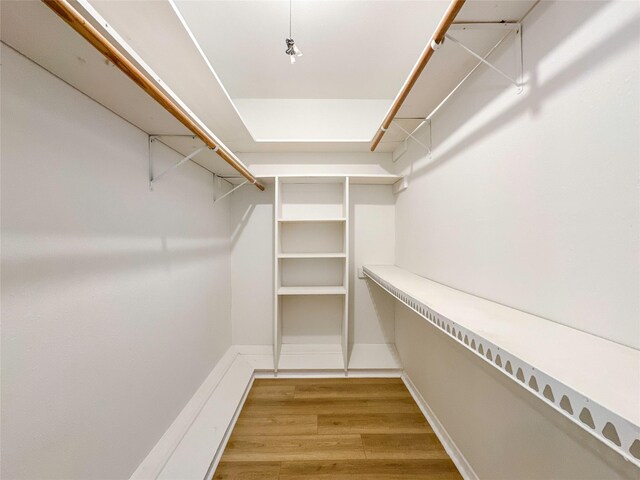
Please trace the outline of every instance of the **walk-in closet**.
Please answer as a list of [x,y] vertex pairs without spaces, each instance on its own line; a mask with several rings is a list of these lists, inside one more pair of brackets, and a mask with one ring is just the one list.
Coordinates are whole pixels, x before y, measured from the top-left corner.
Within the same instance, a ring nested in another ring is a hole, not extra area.
[[15,480],[640,480],[640,1],[627,0],[0,0],[0,477]]

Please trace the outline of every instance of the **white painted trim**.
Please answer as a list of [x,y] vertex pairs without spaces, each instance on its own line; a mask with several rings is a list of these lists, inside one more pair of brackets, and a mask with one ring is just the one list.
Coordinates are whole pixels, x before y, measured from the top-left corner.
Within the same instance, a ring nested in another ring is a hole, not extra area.
[[229,435],[235,418],[238,414],[242,403],[253,377],[253,369],[242,355],[237,355],[234,361],[227,371],[191,426],[164,466],[157,478],[165,480],[200,480],[205,478],[212,465],[219,457],[223,451],[222,447]]
[[184,437],[189,429],[195,421],[216,388],[235,360],[238,354],[238,349],[232,345],[214,367],[211,372],[164,434],[131,476],[131,480],[145,480],[158,477],[165,465]]
[[224,436],[217,448],[215,455],[204,479],[207,480],[212,480],[218,465],[220,461],[232,432],[251,388],[255,379],[255,374],[252,374],[251,378],[239,403],[236,409],[236,411],[231,421],[228,425]]
[[437,417],[431,409],[419,391],[410,379],[406,372],[403,372],[401,377],[407,388],[433,430],[462,476],[466,480],[478,480],[479,478],[473,469]]

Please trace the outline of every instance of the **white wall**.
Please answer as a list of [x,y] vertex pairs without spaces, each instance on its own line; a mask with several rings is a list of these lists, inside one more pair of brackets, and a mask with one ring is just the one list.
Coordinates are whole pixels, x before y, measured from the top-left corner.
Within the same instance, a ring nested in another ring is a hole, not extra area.
[[[520,96],[493,72],[485,69],[452,99],[432,122],[433,160],[428,160],[416,144],[400,161],[400,168],[406,171],[414,160],[409,189],[399,196],[397,204],[397,264],[430,279],[636,348],[640,347],[640,286],[638,244],[640,233],[639,170],[640,132],[640,10],[638,2],[541,2],[524,22],[523,41],[526,87]],[[511,56],[500,62],[509,72],[514,70]]]
[[[640,346],[639,268],[639,126],[640,9],[637,2],[541,2],[523,22],[525,91],[519,95],[491,70],[480,71],[433,120],[432,133],[434,152],[432,160],[415,143],[401,160],[398,168],[406,172],[414,162],[408,190],[398,196],[396,215],[396,262],[399,266],[436,281],[636,348]],[[481,479],[538,479],[637,478],[638,472],[584,432],[449,341],[403,307],[396,308],[396,341],[405,369]],[[513,71],[512,57],[497,60],[505,70]],[[640,375],[637,365],[629,365],[629,375]]]
[[394,301],[390,296],[376,285],[358,278],[356,270],[364,265],[393,265],[395,258],[395,197],[390,186],[364,185],[352,185],[350,189],[350,305],[350,318],[354,320],[350,325],[349,342],[373,344],[390,343],[395,342]]
[[[231,195],[232,255],[232,311],[234,344],[273,344],[273,186],[269,185],[263,193],[251,188],[243,188]],[[363,263],[392,264],[394,259],[394,198],[389,185],[353,185],[350,190],[350,252],[352,260],[350,271],[351,299],[350,313],[351,325],[351,340],[357,343],[393,343],[393,306],[383,293],[374,288],[370,291],[365,281],[356,279],[355,268]],[[328,173],[343,174],[348,171],[378,173],[390,160],[390,155],[344,154],[287,153],[283,154],[244,154],[243,158],[254,172],[261,165],[273,173]]]
[[266,185],[265,191],[246,186],[238,190],[229,196],[231,207],[230,221],[232,230],[231,239],[232,306],[233,344],[258,344],[273,345],[273,223],[274,185]]
[[[148,188],[147,135],[5,46],[2,45],[2,478],[127,479],[181,410],[231,343],[230,306],[230,267],[228,203],[213,204],[212,174],[190,163],[161,180],[151,193]],[[161,166],[177,160],[179,156],[159,146],[153,147]]]

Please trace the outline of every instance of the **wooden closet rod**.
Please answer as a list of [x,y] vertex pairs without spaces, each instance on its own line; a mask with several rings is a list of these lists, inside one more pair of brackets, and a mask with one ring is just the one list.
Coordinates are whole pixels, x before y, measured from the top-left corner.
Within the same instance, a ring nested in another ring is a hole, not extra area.
[[215,140],[197,124],[131,62],[76,10],[71,5],[67,0],[42,0],[45,4],[116,66],[187,128],[192,132],[251,183],[261,190],[265,189],[233,153],[223,144],[219,140]]
[[411,72],[407,80],[398,94],[395,99],[382,124],[377,131],[370,148],[371,152],[375,150],[404,102],[430,59],[435,50],[443,41],[446,33],[464,4],[466,0],[452,0],[448,8],[431,38]]

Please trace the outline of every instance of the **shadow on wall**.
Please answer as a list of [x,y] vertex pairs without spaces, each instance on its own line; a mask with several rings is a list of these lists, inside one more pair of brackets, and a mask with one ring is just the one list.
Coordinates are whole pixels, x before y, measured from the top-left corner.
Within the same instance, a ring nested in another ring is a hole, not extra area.
[[[3,281],[7,281],[5,289],[30,287],[51,282],[75,282],[79,279],[110,274],[159,270],[169,273],[175,268],[184,268],[190,264],[200,264],[204,262],[214,262],[216,258],[224,258],[228,253],[228,242],[204,239],[200,240],[168,240],[165,236],[158,239],[101,239],[100,247],[96,248],[97,239],[91,242],[92,246],[83,251],[76,245],[67,243],[59,249],[53,248],[43,251],[4,258],[2,262]],[[126,248],[118,248],[117,244],[126,245]],[[131,248],[132,244],[138,244],[138,248]]]
[[[266,185],[264,191],[260,191],[250,185],[246,185],[242,189],[231,195],[235,198],[228,200],[232,202],[232,212],[230,217],[231,239],[231,248],[233,249],[237,244],[242,235],[257,207],[259,210],[261,205],[273,205],[274,199],[273,185]],[[268,242],[272,244],[273,240],[273,231],[265,232],[264,241]]]
[[[427,174],[449,160],[453,159],[458,155],[493,132],[508,124],[515,118],[528,113],[536,114],[542,107],[545,99],[584,76],[617,52],[636,41],[640,35],[638,24],[640,16],[635,15],[597,44],[607,48],[600,54],[594,54],[594,50],[588,50],[554,76],[550,78],[542,85],[538,85],[538,76],[536,70],[524,72],[525,88],[517,103],[470,133],[446,151],[439,152],[436,145],[434,159],[414,169],[411,174],[413,178]],[[537,45],[535,50],[541,56],[525,58],[525,65],[538,65],[549,51],[561,43],[563,39],[579,28],[609,2],[581,2],[580,15],[569,17],[572,22],[562,22],[563,29],[548,29],[543,43]],[[482,95],[465,94],[464,99],[456,99],[466,103],[467,108],[473,111],[479,111],[495,99],[495,91],[491,90],[491,95],[486,95],[485,89]],[[540,2],[530,14],[531,26],[542,18],[552,2]],[[461,127],[467,118],[462,118],[457,122],[450,122],[450,129],[438,133],[439,142],[443,142]],[[525,53],[533,53],[531,49],[526,49],[526,29],[523,29],[523,41]],[[433,123],[434,127],[438,126],[437,115]]]
[[[59,153],[67,159],[60,166],[50,159],[45,182],[36,185],[28,195],[20,195],[20,189],[24,189],[24,165],[31,162],[30,152],[9,151],[9,161],[20,153],[23,161],[5,162],[3,174],[14,182],[3,183],[3,200],[9,200],[3,209],[2,240],[10,253],[2,257],[2,274],[6,289],[29,287],[55,282],[67,283],[84,282],[114,274],[128,274],[143,275],[152,271],[166,274],[203,263],[224,260],[229,253],[228,233],[226,211],[211,216],[213,185],[200,167],[194,164],[185,165],[149,190],[146,174],[146,155],[131,157],[140,146],[145,146],[139,132],[135,131],[135,149],[124,147],[91,134],[90,139],[103,146],[110,163],[107,169],[102,159]],[[159,146],[152,151],[161,170],[174,165],[180,158],[166,146]]]

